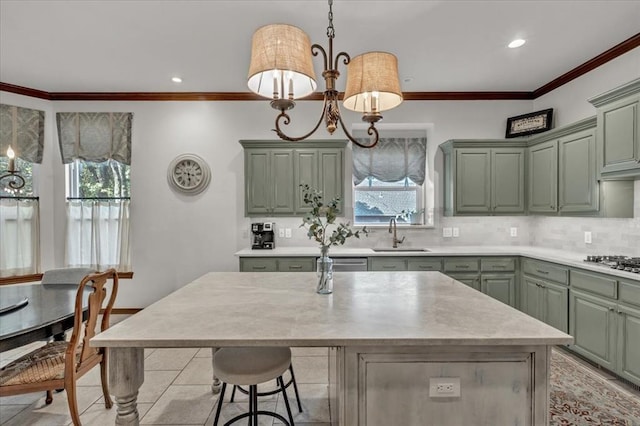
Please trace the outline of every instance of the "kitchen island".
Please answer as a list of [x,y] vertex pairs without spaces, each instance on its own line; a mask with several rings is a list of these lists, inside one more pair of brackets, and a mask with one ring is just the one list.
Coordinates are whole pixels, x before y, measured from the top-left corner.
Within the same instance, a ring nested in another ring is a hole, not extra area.
[[551,346],[572,343],[570,336],[437,272],[358,272],[334,274],[334,293],[328,296],[315,294],[316,273],[249,273],[219,272],[207,274],[93,338],[90,345],[109,348],[109,380],[118,408],[116,424],[136,426],[139,422],[136,404],[137,393],[144,380],[144,347],[318,346],[329,347],[329,389],[332,425],[421,425],[425,423],[443,425],[495,425],[500,424],[547,425],[549,361]]

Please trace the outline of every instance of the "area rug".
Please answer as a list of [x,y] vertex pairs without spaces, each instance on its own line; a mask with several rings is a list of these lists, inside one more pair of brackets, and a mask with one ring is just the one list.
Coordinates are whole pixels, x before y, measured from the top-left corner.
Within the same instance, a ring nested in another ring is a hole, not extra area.
[[614,384],[609,380],[590,370],[572,357],[560,350],[554,348],[551,359],[550,426],[582,426],[601,425],[640,426],[640,397]]

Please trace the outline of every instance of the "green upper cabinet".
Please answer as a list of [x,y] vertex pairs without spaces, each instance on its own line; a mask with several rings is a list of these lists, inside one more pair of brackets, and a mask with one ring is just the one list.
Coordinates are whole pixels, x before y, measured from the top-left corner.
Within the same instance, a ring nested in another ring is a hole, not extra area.
[[598,212],[598,184],[596,166],[596,143],[595,130],[591,129],[561,138],[558,142],[559,162],[558,191],[559,213],[572,212]]
[[342,205],[344,182],[344,148],[347,141],[321,141],[299,142],[243,140],[240,142],[244,149],[245,203],[245,216],[295,216],[309,212],[303,200],[299,184],[307,184],[323,192],[325,199],[341,197],[340,210]]
[[522,143],[511,144],[506,141],[465,141],[460,140],[447,142],[441,146],[445,156],[445,214],[465,215],[525,214],[525,149]]
[[595,97],[588,100],[597,108],[598,132],[598,161],[599,169],[602,179],[640,176],[640,78],[627,84]]
[[[601,198],[597,167],[596,118],[591,117],[570,125],[550,131],[530,140],[528,178],[529,212],[536,214],[585,215],[597,215],[601,206]],[[614,196],[623,193],[612,186],[609,199],[614,201]]]
[[558,182],[557,141],[549,141],[534,146],[530,148],[529,157],[529,211],[538,213],[557,212],[557,188]]

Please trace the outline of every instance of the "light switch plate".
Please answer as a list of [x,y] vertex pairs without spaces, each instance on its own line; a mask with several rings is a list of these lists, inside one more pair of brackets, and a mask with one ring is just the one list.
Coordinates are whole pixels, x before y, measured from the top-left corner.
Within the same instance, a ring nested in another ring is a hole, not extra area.
[[459,228],[455,227],[452,228],[452,233],[453,237],[459,237]]
[[444,228],[443,229],[443,237],[447,238],[452,237],[452,228],[448,227]]
[[285,236],[285,230],[282,228],[281,227],[278,231],[278,235],[280,238],[284,238]]
[[518,228],[516,227],[511,227],[510,230],[510,236],[513,237],[517,237],[518,235]]
[[290,238],[292,237],[292,233],[291,228],[286,228],[285,231],[285,236],[286,238]]

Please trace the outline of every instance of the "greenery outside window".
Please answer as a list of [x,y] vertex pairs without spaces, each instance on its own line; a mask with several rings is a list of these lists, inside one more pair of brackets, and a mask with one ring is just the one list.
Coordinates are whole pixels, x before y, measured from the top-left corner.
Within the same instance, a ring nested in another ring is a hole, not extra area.
[[423,195],[422,186],[418,185],[408,178],[394,182],[386,182],[370,177],[354,187],[354,223],[359,224],[367,224],[388,223],[392,218],[396,218],[399,224],[406,223],[423,224]]

